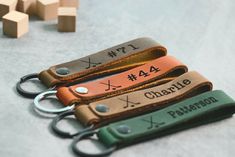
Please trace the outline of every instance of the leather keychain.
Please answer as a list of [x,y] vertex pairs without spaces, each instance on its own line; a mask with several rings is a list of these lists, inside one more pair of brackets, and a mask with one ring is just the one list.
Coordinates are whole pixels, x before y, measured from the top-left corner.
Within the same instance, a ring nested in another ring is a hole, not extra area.
[[[147,64],[132,69],[115,75],[100,79],[85,83],[75,85],[68,87],[62,87],[55,91],[49,91],[39,94],[34,100],[34,104],[37,109],[43,112],[50,113],[58,113],[73,109],[75,105],[81,104],[81,103],[85,104],[107,98],[141,89],[146,88],[165,83],[171,80],[175,77],[179,76],[187,71],[187,67],[175,58],[171,56],[165,56],[150,62],[146,63]],[[47,96],[55,94],[58,98],[66,107],[59,109],[48,109],[40,105],[39,101],[46,98]]]
[[[129,119],[110,124],[107,126],[101,128],[97,131],[91,131],[85,132],[80,135],[73,141],[72,146],[73,151],[78,154],[82,156],[102,156],[107,155],[111,153],[118,148],[124,147],[141,141],[158,137],[179,131],[185,129],[212,122],[220,120],[226,118],[230,117],[234,114],[235,110],[235,102],[232,98],[227,95],[222,91],[218,90],[214,91],[210,91],[188,99],[165,108],[164,109],[147,114]],[[107,147],[107,150],[99,154],[92,154],[88,152],[84,152],[77,147],[77,143],[84,139],[95,134],[98,136],[98,140]]]
[[[87,105],[78,105],[74,110],[67,112],[61,114],[54,118],[51,126],[54,131],[59,135],[66,137],[72,137],[82,132],[95,129],[108,123],[134,116],[165,107],[171,104],[204,92],[212,90],[212,83],[204,77],[198,73],[194,71],[184,74],[169,82],[165,84],[159,86],[137,91],[130,93],[106,99],[99,101],[93,102]],[[89,126],[78,133],[72,134],[62,131],[57,128],[57,123],[68,115],[75,115],[79,123],[80,122],[83,126]]]
[[19,81],[16,86],[17,91],[24,97],[33,98],[40,93],[38,92],[29,92],[24,90],[20,85],[30,79],[38,78],[41,82],[44,85],[50,89],[54,89],[56,87],[68,84],[74,84],[71,82],[81,82],[90,79],[92,79],[98,76],[108,75],[130,69],[144,64],[150,61],[166,55],[167,51],[165,48],[150,38],[137,38],[139,39],[132,40],[94,54],[69,62],[53,66],[48,69],[36,74],[30,74],[23,77]]

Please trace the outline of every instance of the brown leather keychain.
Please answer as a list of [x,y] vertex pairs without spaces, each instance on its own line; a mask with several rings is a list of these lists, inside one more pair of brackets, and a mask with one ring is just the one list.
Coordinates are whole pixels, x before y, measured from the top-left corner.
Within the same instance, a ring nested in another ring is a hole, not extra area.
[[[84,104],[88,104],[88,103],[108,98],[122,94],[145,88],[147,88],[165,83],[170,81],[176,77],[177,77],[188,71],[187,67],[175,58],[171,56],[165,56],[147,63],[146,64],[132,69],[115,75],[100,79],[67,87],[61,87],[54,91],[49,91],[39,94],[34,100],[35,108],[43,112],[50,113],[58,113],[73,109],[75,105]],[[55,93],[57,97],[66,107],[61,109],[48,109],[40,105],[40,101],[50,95],[54,95]]]
[[28,80],[38,78],[44,86],[45,85],[47,88],[52,89],[61,86],[67,85],[67,86],[98,77],[124,71],[144,64],[160,57],[165,56],[167,52],[166,48],[165,48],[153,40],[149,38],[137,38],[139,39],[132,40],[94,54],[69,62],[53,66],[48,69],[36,74],[30,74],[23,77],[19,81],[16,86],[17,90],[23,97],[33,98],[40,93],[38,92],[29,92],[24,90],[20,85]]
[[[137,91],[130,93],[98,101],[93,102],[87,105],[77,105],[75,109],[71,111],[63,113],[59,115],[53,120],[52,125],[52,129],[58,134],[64,137],[72,137],[82,132],[91,130],[109,123],[114,121],[126,119],[126,118],[142,114],[151,111],[162,108],[185,99],[202,93],[208,91],[212,90],[212,83],[204,77],[198,73],[194,71],[184,74],[169,82],[165,84],[159,86]],[[72,134],[62,131],[57,127],[57,123],[64,118],[70,115],[75,115],[79,123],[88,127],[83,130],[78,132],[79,133]]]

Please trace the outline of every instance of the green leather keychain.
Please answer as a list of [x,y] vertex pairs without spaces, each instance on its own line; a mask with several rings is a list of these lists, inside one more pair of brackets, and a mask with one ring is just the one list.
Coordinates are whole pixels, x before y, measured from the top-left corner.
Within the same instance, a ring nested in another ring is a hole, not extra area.
[[[161,110],[140,116],[125,120],[110,124],[110,125],[103,127],[97,131],[84,132],[75,139],[72,144],[73,151],[78,154],[82,156],[102,156],[107,155],[111,153],[118,148],[122,147],[145,140],[165,135],[189,128],[230,117],[232,116],[235,111],[235,101],[230,97],[220,90],[210,91],[188,99],[165,108]],[[93,154],[85,152],[81,150],[77,147],[77,143],[83,139],[91,136],[95,134],[98,136],[98,140],[108,148],[107,150],[99,154]]]

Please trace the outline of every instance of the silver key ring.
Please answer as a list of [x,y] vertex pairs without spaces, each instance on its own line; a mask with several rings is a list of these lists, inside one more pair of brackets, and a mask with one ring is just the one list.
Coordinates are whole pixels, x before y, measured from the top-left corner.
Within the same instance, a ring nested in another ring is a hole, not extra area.
[[34,98],[34,107],[38,110],[42,112],[52,114],[56,114],[71,110],[73,110],[75,107],[75,105],[68,106],[60,109],[49,109],[45,107],[44,107],[40,104],[40,100],[41,101],[49,96],[54,95],[58,92],[55,90],[51,90],[53,91],[47,91],[42,93],[38,95]]

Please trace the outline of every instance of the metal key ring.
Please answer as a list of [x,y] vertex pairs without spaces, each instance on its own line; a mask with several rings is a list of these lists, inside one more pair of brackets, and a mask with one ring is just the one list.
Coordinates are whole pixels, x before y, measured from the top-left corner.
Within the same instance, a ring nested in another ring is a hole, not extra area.
[[60,136],[67,138],[71,138],[80,134],[84,132],[91,131],[94,127],[94,125],[91,125],[86,128],[85,128],[81,130],[76,133],[71,134],[71,133],[60,130],[57,126],[58,122],[65,118],[66,117],[72,115],[74,115],[75,111],[76,110],[70,110],[72,111],[68,111],[60,114],[53,118],[53,120],[51,124],[52,130],[57,134]]
[[21,87],[21,83],[22,84],[27,81],[31,79],[38,78],[38,73],[35,73],[31,74],[24,76],[17,82],[16,87],[17,92],[21,95],[28,98],[33,98],[37,96],[37,95],[41,93],[42,92],[29,92],[25,90]]
[[56,114],[71,110],[73,110],[75,107],[75,105],[68,106],[60,109],[49,109],[42,106],[39,102],[49,96],[54,95],[58,92],[55,90],[51,90],[53,91],[47,91],[42,93],[38,95],[34,98],[34,107],[40,111],[46,113],[52,114]]
[[100,153],[95,154],[91,154],[84,152],[77,147],[77,144],[81,141],[86,138],[88,138],[92,136],[98,132],[96,131],[87,131],[89,132],[84,132],[77,136],[73,141],[71,145],[72,149],[74,152],[75,153],[81,156],[92,157],[103,157],[109,155],[117,149],[117,146],[113,146],[109,148],[108,148],[104,151]]

